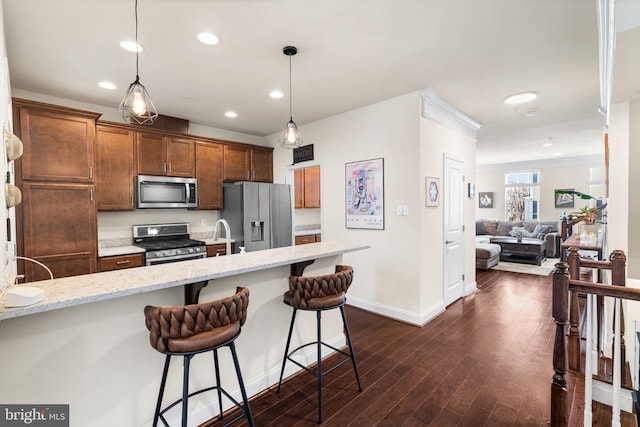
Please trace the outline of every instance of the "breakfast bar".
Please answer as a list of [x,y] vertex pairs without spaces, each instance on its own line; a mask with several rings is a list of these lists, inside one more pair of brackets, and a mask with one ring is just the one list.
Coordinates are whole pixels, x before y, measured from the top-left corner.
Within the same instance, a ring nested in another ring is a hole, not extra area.
[[[185,296],[207,301],[233,294],[237,285],[250,289],[248,319],[237,342],[238,353],[249,397],[277,383],[291,312],[282,302],[282,295],[288,288],[288,276],[294,274],[319,275],[332,272],[336,264],[349,264],[349,252],[367,249],[368,245],[329,241],[318,243],[114,271],[29,283],[46,291],[44,301],[30,306],[11,308],[5,307],[5,296],[0,301],[0,353],[4,362],[1,367],[0,400],[5,403],[36,404],[69,404],[71,425],[96,426],[131,425],[141,426],[151,424],[163,360],[149,345],[149,335],[144,323],[143,309],[147,305],[165,306],[185,304]],[[328,341],[339,349],[345,342],[339,313],[335,317],[328,316],[322,330]],[[190,403],[191,419],[201,424],[217,413],[216,405],[203,398]],[[293,338],[301,343],[313,337],[315,316],[301,317]],[[204,383],[211,382],[211,361],[205,357],[193,362],[193,379]],[[168,373],[167,393],[180,394],[182,373],[177,369]],[[222,383],[235,384],[231,360],[221,359]],[[167,414],[168,420],[181,418],[178,407],[176,414]],[[354,265],[355,276],[353,286],[358,286],[357,273],[359,266]],[[301,356],[301,361],[316,359],[306,354]],[[284,376],[296,372],[291,366]],[[239,390],[232,390],[233,397],[239,397]]]

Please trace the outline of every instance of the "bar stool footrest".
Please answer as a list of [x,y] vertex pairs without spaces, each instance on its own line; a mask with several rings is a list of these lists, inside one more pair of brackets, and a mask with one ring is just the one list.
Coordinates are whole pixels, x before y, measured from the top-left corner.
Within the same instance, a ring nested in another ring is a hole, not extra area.
[[[353,355],[349,354],[344,351],[334,347],[331,345],[321,341],[320,344],[333,350],[346,357],[335,365],[320,374],[323,376],[331,372],[349,361],[353,361]],[[315,370],[311,369],[295,360],[292,357],[295,353],[304,348],[312,345],[316,345],[319,343],[316,341],[304,344],[291,351],[285,358],[290,361],[312,375],[317,376],[317,369]]]

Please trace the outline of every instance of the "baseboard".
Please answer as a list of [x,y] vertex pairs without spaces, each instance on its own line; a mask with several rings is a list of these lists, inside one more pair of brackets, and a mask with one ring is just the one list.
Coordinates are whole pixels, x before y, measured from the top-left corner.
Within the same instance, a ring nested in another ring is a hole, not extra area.
[[[612,385],[598,380],[593,380],[592,396],[595,401],[611,406],[612,406],[613,394],[613,390]],[[621,410],[629,413],[633,413],[633,407],[634,407],[632,391],[624,388],[619,391],[618,397],[619,395],[620,408]]]
[[474,282],[466,284],[465,289],[465,297],[469,295],[478,291],[477,284],[477,283],[475,280]]
[[[244,378],[246,392],[249,399],[272,386],[277,385],[280,377],[281,366],[279,361],[278,365],[268,370],[265,374],[248,380]],[[215,417],[218,413],[217,398],[208,399],[211,403],[189,412],[189,425],[198,425]],[[303,365],[308,366],[316,362],[316,346],[310,346],[308,350],[302,350],[295,355],[294,359]],[[345,335],[341,334],[333,338],[324,342],[336,348],[340,349],[346,346],[346,339]],[[180,405],[176,405],[176,414],[165,414],[165,417],[170,425],[181,425]],[[239,386],[237,382],[231,387],[223,387],[233,398],[242,404],[242,397]],[[283,378],[285,379],[303,369],[291,362],[287,362]],[[235,406],[227,399],[223,397],[223,412]],[[322,359],[334,353],[331,349],[322,346]],[[284,353],[284,346],[282,350]]]
[[445,307],[441,302],[432,307],[428,310],[420,314],[373,302],[352,296],[347,296],[347,304],[369,311],[382,316],[387,317],[406,323],[418,326],[423,326],[437,316],[445,311]]

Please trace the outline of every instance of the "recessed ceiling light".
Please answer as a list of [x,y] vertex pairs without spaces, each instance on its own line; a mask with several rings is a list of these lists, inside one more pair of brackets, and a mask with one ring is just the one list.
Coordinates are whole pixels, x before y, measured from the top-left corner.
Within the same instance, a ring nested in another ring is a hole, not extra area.
[[538,113],[538,111],[536,110],[530,110],[525,113],[526,118],[527,117],[533,117],[537,115]]
[[141,52],[143,49],[143,47],[135,42],[136,41],[122,41],[120,44],[121,47],[126,50],[132,52]]
[[270,97],[276,99],[282,98],[284,96],[283,92],[282,92],[278,90],[274,90],[269,93],[269,95]]
[[555,153],[555,156],[562,156],[563,153],[559,152]]
[[219,39],[215,34],[207,32],[203,32],[197,35],[198,40],[204,44],[209,45],[214,45],[218,44],[220,40]]
[[550,142],[546,143],[545,143],[541,146],[546,147],[551,147],[553,144]]
[[520,104],[524,103],[529,102],[537,98],[537,94],[534,92],[523,92],[508,96],[504,101],[507,104],[511,105]]
[[225,116],[229,118],[235,118],[237,117],[237,113],[233,111],[227,111],[226,113],[225,111]]
[[117,89],[117,86],[114,84],[108,81],[103,81],[98,83],[99,87],[103,88],[104,89],[113,90]]

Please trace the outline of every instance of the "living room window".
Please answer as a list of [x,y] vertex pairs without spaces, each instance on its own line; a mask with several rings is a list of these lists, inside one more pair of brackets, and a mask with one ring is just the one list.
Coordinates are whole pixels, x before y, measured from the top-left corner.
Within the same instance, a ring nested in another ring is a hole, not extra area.
[[506,212],[505,216],[508,221],[530,221],[539,219],[539,171],[526,171],[522,172],[510,173],[505,174],[505,204]]

